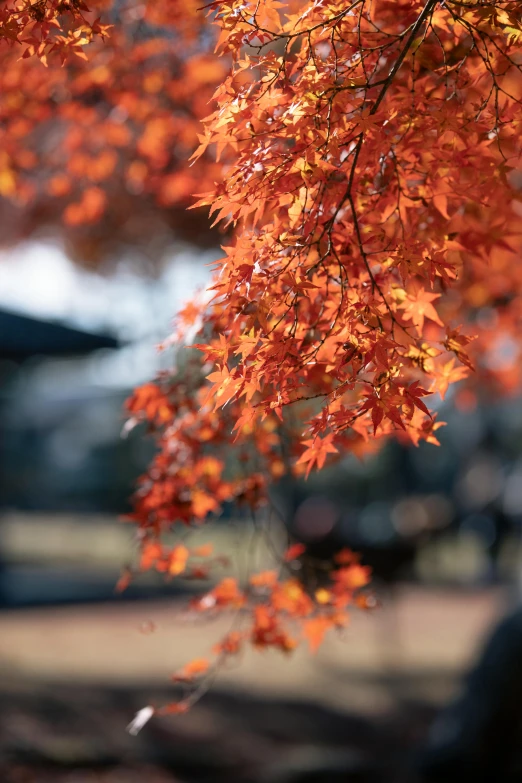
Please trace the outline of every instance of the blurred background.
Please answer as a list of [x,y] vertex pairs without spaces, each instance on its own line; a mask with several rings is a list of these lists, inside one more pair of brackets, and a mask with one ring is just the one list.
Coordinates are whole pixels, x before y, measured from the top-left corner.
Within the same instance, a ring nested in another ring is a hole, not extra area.
[[[275,490],[285,509],[288,530],[320,559],[345,545],[357,550],[373,568],[380,607],[371,613],[356,612],[343,638],[329,638],[315,657],[301,651],[287,659],[267,652],[244,657],[234,669],[221,671],[208,694],[188,715],[153,720],[136,739],[124,730],[138,708],[169,700],[169,674],[192,658],[205,654],[227,629],[227,618],[212,623],[189,620],[184,607],[193,587],[181,581],[171,588],[152,576],[143,577],[122,595],[114,593],[119,572],[134,556],[133,530],[119,518],[129,511],[132,488],[154,451],[142,428],[126,429],[122,406],[132,388],[173,365],[173,353],[155,348],[170,332],[173,315],[193,292],[204,287],[222,239],[208,229],[206,216],[183,211],[213,170],[187,169],[186,160],[197,142],[198,118],[208,113],[208,99],[223,70],[210,56],[212,37],[203,23],[156,18],[147,6],[130,2],[109,8],[123,33],[104,49],[95,49],[90,62],[49,69],[2,52],[0,188],[0,558],[0,781],[8,783],[180,783],[194,781],[355,781],[464,780],[458,718],[445,719],[447,705],[478,715],[473,697],[457,701],[490,633],[508,612],[516,610],[520,594],[522,514],[522,407],[520,395],[491,399],[450,392],[438,409],[448,426],[440,431],[441,447],[404,448],[393,442],[361,463],[353,456],[303,483],[284,483]],[[511,746],[521,726],[517,707],[500,705],[506,693],[492,675],[522,652],[518,621],[507,625],[481,680],[483,712],[493,691],[502,720],[488,734],[498,775],[484,780],[521,780]],[[239,560],[255,539],[257,565],[269,556],[246,520],[234,512],[213,524],[207,536],[221,552]],[[508,679],[511,700],[522,692],[515,674]],[[462,744],[473,745],[483,728],[476,726]],[[501,345],[495,362],[512,361]]]
[[[226,630],[227,620],[194,623],[184,612],[191,583],[169,587],[152,576],[143,577],[120,596],[114,590],[121,568],[134,557],[133,530],[119,519],[128,509],[134,482],[153,454],[153,445],[139,427],[125,433],[123,403],[131,389],[174,361],[169,351],[159,352],[155,347],[168,332],[174,312],[208,277],[208,265],[220,251],[172,241],[172,254],[155,274],[144,274],[120,261],[110,275],[83,269],[69,260],[58,237],[25,241],[6,251],[0,263],[1,387],[0,426],[0,683],[4,707],[0,714],[2,781],[133,781],[146,774],[148,781],[285,780],[415,780],[415,755],[425,746],[436,715],[456,697],[490,630],[519,599],[522,509],[522,408],[519,397],[462,409],[450,394],[440,414],[449,425],[441,431],[441,447],[404,448],[393,442],[362,462],[352,457],[302,483],[284,484],[275,491],[287,511],[288,529],[314,557],[327,558],[342,545],[356,549],[375,570],[375,589],[382,606],[369,614],[354,613],[352,625],[342,639],[330,638],[315,657],[305,651],[289,658],[263,653],[245,657],[233,670],[221,671],[211,690],[189,715],[154,720],[136,739],[124,731],[135,711],[150,702],[169,700],[169,674],[194,656],[205,655]],[[213,524],[205,540],[213,540],[220,552],[239,558],[254,537],[249,521],[233,514]],[[258,563],[268,556],[259,541]],[[379,769],[375,770],[375,748],[379,748]]]

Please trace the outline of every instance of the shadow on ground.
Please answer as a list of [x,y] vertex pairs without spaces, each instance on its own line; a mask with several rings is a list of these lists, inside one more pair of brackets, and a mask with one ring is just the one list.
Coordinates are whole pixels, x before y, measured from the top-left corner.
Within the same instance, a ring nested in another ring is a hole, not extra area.
[[135,711],[150,702],[163,703],[170,695],[150,688],[118,689],[66,686],[45,687],[28,684],[26,688],[3,689],[0,723],[0,780],[10,783],[187,783],[269,783],[310,783],[348,781],[364,783],[409,781],[408,770],[411,752],[424,736],[434,711],[420,704],[402,703],[394,713],[370,720],[307,702],[262,699],[239,693],[211,692],[187,715],[153,720],[136,739],[125,733],[125,726]]

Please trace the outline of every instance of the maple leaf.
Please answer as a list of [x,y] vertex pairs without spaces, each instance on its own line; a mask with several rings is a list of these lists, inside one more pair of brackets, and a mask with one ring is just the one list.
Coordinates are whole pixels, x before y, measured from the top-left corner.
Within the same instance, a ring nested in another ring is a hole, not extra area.
[[303,633],[308,642],[311,652],[315,653],[323,642],[325,634],[332,626],[332,622],[328,617],[320,616],[307,620],[303,625]]
[[210,594],[214,599],[217,606],[233,606],[238,607],[244,604],[244,594],[238,588],[237,580],[231,577],[227,577],[220,582]]
[[242,358],[242,361],[245,361],[254,351],[258,343],[258,337],[254,334],[254,330],[252,328],[249,333],[240,337],[240,344],[236,351],[236,355],[240,354]]
[[207,399],[214,397],[215,407],[223,407],[227,402],[235,396],[241,384],[241,379],[237,377],[234,371],[230,371],[225,364],[222,368],[210,373],[207,377],[207,381],[210,381],[213,385],[209,391]]
[[210,512],[215,511],[219,506],[218,500],[204,491],[196,488],[192,493],[191,499],[193,512],[195,517],[202,519],[207,516]]
[[440,318],[432,303],[436,299],[440,298],[440,294],[431,293],[422,288],[415,295],[409,294],[404,302],[398,306],[404,310],[403,318],[406,320],[411,320],[416,329],[418,334],[421,335],[423,330],[425,317],[443,327],[443,323]]
[[396,407],[392,405],[388,405],[385,401],[375,394],[372,394],[367,396],[361,408],[361,411],[370,410],[373,428],[373,434],[375,435],[385,416],[392,420],[402,429],[404,429],[404,424]]
[[474,367],[465,351],[463,349],[471,343],[475,338],[460,333],[460,326],[459,328],[448,331],[444,346],[446,350],[454,352],[458,359],[471,370],[474,370]]
[[331,601],[333,596],[331,592],[324,588],[320,588],[315,591],[315,599],[319,605],[323,605],[327,604]]
[[142,547],[140,563],[140,570],[147,570],[157,563],[163,554],[163,548],[160,543],[153,541],[144,543],[146,544]]
[[277,572],[272,570],[273,571],[265,571],[251,576],[249,581],[252,586],[260,588],[269,587],[273,587],[278,580],[278,576]]
[[431,417],[430,411],[424,403],[421,398],[431,393],[420,387],[418,380],[404,389],[407,397],[413,402],[413,405],[427,415]]
[[333,434],[328,434],[322,439],[317,437],[303,441],[303,445],[308,446],[299,458],[296,464],[307,464],[306,475],[307,478],[315,463],[319,470],[324,466],[328,454],[334,454],[338,452],[337,447],[333,445]]
[[189,711],[190,707],[190,702],[186,700],[185,701],[173,702],[170,703],[161,707],[156,710],[157,714],[162,715],[184,714]]
[[179,544],[172,549],[169,555],[168,571],[171,576],[177,576],[184,572],[186,567],[189,554],[189,550],[183,544]]
[[133,574],[131,568],[125,567],[122,572],[115,587],[115,591],[119,593],[124,592],[131,583]]
[[286,562],[290,562],[298,559],[306,550],[306,546],[300,543],[295,543],[286,549],[283,557]]
[[469,374],[469,370],[467,367],[455,366],[456,358],[452,358],[437,370],[437,374],[433,381],[431,389],[434,392],[438,392],[443,400],[450,384],[455,383],[466,378]]
[[209,670],[210,664],[208,660],[204,658],[196,658],[191,661],[182,668],[180,672],[172,676],[172,680],[175,682],[187,680],[191,680],[196,677],[206,674]]
[[350,589],[357,589],[365,586],[370,582],[371,570],[369,567],[356,564],[345,567],[339,569],[333,573],[333,578],[337,586]]
[[243,640],[241,633],[237,631],[233,631],[226,635],[219,644],[215,645],[214,652],[218,655],[235,655],[240,652]]
[[337,564],[342,565],[348,565],[357,564],[361,556],[348,548],[342,548],[339,552],[335,554],[334,559]]

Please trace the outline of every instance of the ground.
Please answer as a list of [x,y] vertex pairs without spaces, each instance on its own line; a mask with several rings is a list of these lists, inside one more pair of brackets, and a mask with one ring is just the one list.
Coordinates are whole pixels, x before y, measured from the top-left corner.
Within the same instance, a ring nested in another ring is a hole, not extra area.
[[356,613],[344,639],[331,638],[315,657],[304,650],[288,658],[273,654],[252,653],[219,675],[211,690],[188,715],[154,720],[134,739],[124,729],[138,708],[169,699],[169,674],[192,657],[205,655],[230,622],[230,618],[194,624],[185,614],[183,598],[9,611],[0,614],[0,653],[2,709],[0,713],[0,780],[9,783],[165,783],[196,781],[257,783],[296,780],[297,770],[328,769],[327,776],[309,777],[305,780],[377,780],[405,783],[411,754],[423,741],[434,713],[456,693],[462,676],[474,658],[488,629],[504,612],[506,596],[498,587],[478,591],[432,589],[406,585],[397,588],[395,597],[385,596],[382,609],[368,614]]

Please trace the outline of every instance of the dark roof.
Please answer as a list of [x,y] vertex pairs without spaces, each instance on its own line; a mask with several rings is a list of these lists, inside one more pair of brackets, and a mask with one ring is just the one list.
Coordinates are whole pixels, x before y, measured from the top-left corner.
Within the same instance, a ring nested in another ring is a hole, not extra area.
[[49,356],[70,356],[86,354],[102,348],[111,349],[117,348],[119,344],[115,338],[108,335],[91,333],[57,323],[42,320],[0,309],[0,359],[8,359],[16,361],[22,361],[36,355]]

